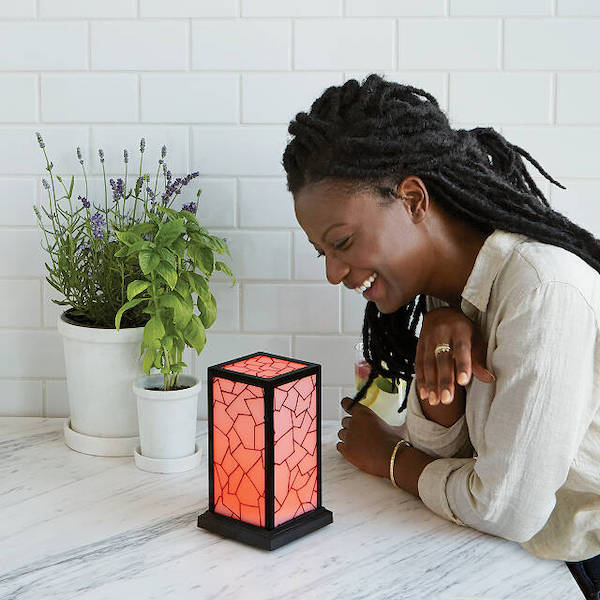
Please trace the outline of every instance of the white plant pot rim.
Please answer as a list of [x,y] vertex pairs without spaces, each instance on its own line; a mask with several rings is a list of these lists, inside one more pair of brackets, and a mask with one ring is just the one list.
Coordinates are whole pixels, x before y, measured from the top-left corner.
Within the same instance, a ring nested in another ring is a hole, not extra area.
[[60,334],[65,337],[87,342],[106,343],[129,343],[139,339],[145,327],[123,328],[117,331],[116,328],[100,328],[70,323],[65,319],[66,311],[64,311],[57,320],[57,327]]
[[146,389],[149,387],[162,386],[164,381],[164,377],[162,373],[153,373],[148,376],[138,378],[133,384],[133,388],[136,395],[141,398],[156,400],[174,400],[190,396],[199,392],[201,388],[201,380],[191,374],[181,373],[178,376],[178,385],[189,385],[185,389],[177,390],[156,390]]

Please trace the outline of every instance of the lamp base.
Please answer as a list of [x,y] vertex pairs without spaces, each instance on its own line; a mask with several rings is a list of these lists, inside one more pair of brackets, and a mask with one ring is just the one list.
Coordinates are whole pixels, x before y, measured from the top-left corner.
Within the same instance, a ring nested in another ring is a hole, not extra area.
[[333,513],[326,508],[320,507],[286,522],[271,530],[244,522],[237,519],[214,513],[209,510],[198,516],[198,526],[212,532],[241,542],[250,545],[267,550],[273,550],[284,545],[333,522]]

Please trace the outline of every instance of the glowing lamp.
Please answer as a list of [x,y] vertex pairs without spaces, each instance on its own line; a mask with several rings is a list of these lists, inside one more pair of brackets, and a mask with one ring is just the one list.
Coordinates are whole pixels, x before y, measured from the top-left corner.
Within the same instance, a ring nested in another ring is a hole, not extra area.
[[333,513],[322,506],[321,463],[321,365],[262,352],[257,352],[209,367],[207,371],[208,409],[208,455],[209,509],[198,517],[197,526],[253,546],[273,550],[313,531],[333,522]]

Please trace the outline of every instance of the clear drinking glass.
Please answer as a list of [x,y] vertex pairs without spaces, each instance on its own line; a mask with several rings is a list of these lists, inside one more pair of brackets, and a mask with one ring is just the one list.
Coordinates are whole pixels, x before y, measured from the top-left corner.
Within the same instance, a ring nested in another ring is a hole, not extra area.
[[[405,381],[399,377],[397,391],[394,391],[394,383],[392,379],[379,376],[370,385],[364,398],[359,401],[368,407],[389,424],[395,426],[403,424],[405,420],[406,410],[398,413],[405,391]],[[357,393],[366,382],[371,371],[370,365],[365,361],[363,353],[363,343],[359,342],[354,347],[354,363],[355,389]],[[388,366],[383,363],[384,369]]]

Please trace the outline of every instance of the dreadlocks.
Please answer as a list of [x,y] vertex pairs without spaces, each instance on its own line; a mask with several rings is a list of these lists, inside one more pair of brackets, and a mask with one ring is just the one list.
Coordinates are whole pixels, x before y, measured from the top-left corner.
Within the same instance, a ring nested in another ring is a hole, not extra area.
[[[338,86],[330,86],[312,105],[309,113],[299,112],[289,125],[288,131],[293,137],[282,154],[288,189],[294,196],[303,186],[329,178],[376,190],[387,206],[394,201],[394,186],[411,174],[420,177],[443,211],[470,224],[477,230],[489,234],[495,229],[524,234],[539,241],[561,247],[574,253],[600,272],[600,241],[552,208],[527,171],[521,156],[530,161],[544,177],[562,189],[567,189],[554,179],[523,149],[510,143],[493,128],[452,129],[434,97],[422,89],[385,80],[377,74],[371,74],[361,84],[353,78]],[[366,383],[354,397],[353,404],[364,397],[368,388],[377,376],[400,377],[407,382],[414,374],[414,363],[418,338],[415,333],[420,318],[426,311],[425,297],[422,293],[412,301],[391,314],[380,313],[373,301],[367,301],[362,332],[364,357],[371,367],[371,373]],[[400,409],[406,408],[409,384]]]

